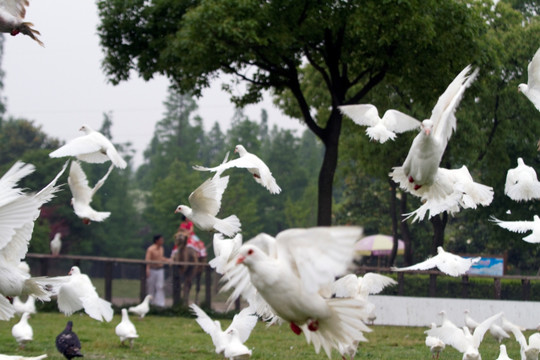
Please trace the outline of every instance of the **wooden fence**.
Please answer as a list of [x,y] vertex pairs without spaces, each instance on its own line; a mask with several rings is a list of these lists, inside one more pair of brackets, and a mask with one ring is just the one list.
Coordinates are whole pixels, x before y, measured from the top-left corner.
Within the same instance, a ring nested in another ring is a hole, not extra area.
[[[171,266],[172,280],[172,295],[173,305],[180,304],[188,299],[181,299],[181,288],[182,280],[180,266],[191,266],[195,265],[204,267],[204,282],[205,286],[204,299],[205,303],[212,307],[214,283],[219,277],[207,263],[146,261],[135,259],[101,257],[93,256],[71,255],[53,256],[49,254],[42,254],[28,253],[26,258],[33,259],[39,262],[39,270],[36,275],[45,276],[49,275],[50,262],[61,260],[72,261],[73,265],[80,266],[81,261],[96,263],[103,265],[104,291],[104,298],[111,302],[113,297],[113,267],[118,264],[131,264],[139,267],[139,274],[138,278],[140,282],[139,298],[140,302],[146,296],[146,264],[163,264]],[[521,300],[530,300],[531,290],[531,281],[540,281],[540,276],[507,276],[463,275],[461,279],[461,292],[455,297],[468,298],[471,285],[469,281],[472,278],[493,278],[493,299],[501,299],[501,279],[508,279],[521,280]],[[429,274],[429,297],[436,297],[437,276],[448,276],[436,271],[416,271],[412,272],[397,272],[398,281],[397,290],[397,295],[404,295],[405,278],[415,274]],[[357,268],[357,274],[361,275],[368,272],[387,273],[393,273],[389,268],[361,266]],[[424,296],[427,294],[416,294],[416,296]],[[239,302],[235,306],[239,308]]]

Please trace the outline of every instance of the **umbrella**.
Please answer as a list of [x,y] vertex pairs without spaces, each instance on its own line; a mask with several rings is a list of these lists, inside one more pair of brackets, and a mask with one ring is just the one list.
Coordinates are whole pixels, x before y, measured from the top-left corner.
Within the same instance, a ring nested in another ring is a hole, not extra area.
[[[390,255],[393,247],[393,237],[388,235],[378,234],[375,235],[367,236],[358,241],[355,245],[355,250],[357,254],[364,255],[372,255],[377,256],[386,255]],[[398,249],[397,254],[403,254],[405,246],[403,240],[398,240]]]

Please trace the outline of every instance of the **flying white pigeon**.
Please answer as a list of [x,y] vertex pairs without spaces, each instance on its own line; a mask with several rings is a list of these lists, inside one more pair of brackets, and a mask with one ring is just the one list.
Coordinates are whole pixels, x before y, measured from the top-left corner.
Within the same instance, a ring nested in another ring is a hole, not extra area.
[[277,194],[281,192],[281,188],[277,184],[268,166],[257,156],[248,152],[242,145],[237,145],[234,152],[239,154],[239,158],[225,162],[218,166],[211,168],[196,165],[192,168],[199,171],[212,171],[219,175],[225,170],[233,167],[242,168],[246,168],[253,176],[256,182],[268,189],[270,193]]
[[33,357],[29,357],[17,355],[10,355],[0,354],[0,360],[39,360],[47,358],[47,354],[44,354],[39,356]]
[[487,206],[492,202],[494,194],[493,188],[479,183],[475,183],[467,168],[465,165],[458,169],[451,169],[439,168],[436,177],[435,183],[428,187],[423,187],[417,190],[410,190],[413,194],[421,197],[423,203],[419,208],[412,212],[404,215],[406,220],[413,217],[413,222],[424,219],[425,215],[429,212],[429,218],[445,211],[452,215],[458,212],[462,209],[476,209],[478,205]]
[[82,219],[85,224],[89,224],[91,221],[102,222],[110,216],[110,212],[99,212],[93,209],[90,205],[95,194],[103,185],[114,167],[114,165],[111,165],[105,175],[97,182],[93,188],[90,189],[87,178],[79,162],[74,160],[71,164],[68,180],[68,184],[73,196],[71,201],[75,214]]
[[241,225],[240,221],[236,215],[232,215],[224,219],[218,219],[216,216],[220,209],[222,196],[228,184],[229,176],[221,177],[215,176],[209,179],[204,182],[196,189],[191,193],[188,199],[191,208],[185,205],[180,205],[176,208],[175,213],[181,213],[193,222],[195,226],[205,231],[220,232],[227,236],[232,237],[241,230]]
[[524,237],[523,236],[523,240],[530,243],[540,243],[540,218],[538,215],[534,215],[532,221],[503,221],[498,219],[493,216],[490,217],[490,220],[495,223],[499,226],[510,231],[520,233],[524,233],[532,230],[532,233]]
[[114,313],[110,302],[100,299],[90,279],[86,274],[82,274],[78,266],[73,266],[69,272],[69,276],[64,277],[67,281],[59,286],[57,297],[58,308],[61,312],[68,316],[77,311],[83,309],[92,318],[101,321],[104,319],[109,323],[112,319]]
[[[446,344],[439,338],[435,336],[427,335],[425,341],[425,345],[430,348],[430,352],[432,353],[432,358],[435,359],[439,359],[440,353],[441,352],[445,349]],[[435,329],[436,328],[436,324],[435,323],[431,323],[431,329]]]
[[15,308],[15,312],[18,314],[22,315],[23,313],[36,314],[35,300],[34,296],[30,295],[29,295],[26,301],[22,302],[19,296],[17,296],[13,297],[13,307]]
[[[342,277],[333,282],[331,286],[331,296],[338,298],[355,298],[360,300],[366,302],[365,308],[363,310],[363,321],[372,323],[376,318],[375,309],[375,305],[368,301],[368,295],[380,293],[385,287],[397,284],[395,280],[389,277],[375,273],[367,273],[363,276],[358,276],[354,274],[349,274]],[[355,341],[348,346],[341,346],[339,351],[342,355],[353,359],[357,351],[359,341]]]
[[12,335],[15,339],[19,345],[21,349],[24,348],[26,343],[33,340],[33,330],[28,321],[29,316],[30,318],[30,313],[23,313],[19,322],[15,324],[12,328]]
[[443,326],[425,331],[429,335],[439,337],[444,343],[453,347],[463,354],[462,360],[481,360],[481,356],[478,349],[486,332],[493,323],[501,317],[502,313],[499,313],[488,318],[479,324],[472,335],[467,326],[463,326],[461,329],[454,326]]
[[358,105],[344,105],[339,107],[340,111],[349,117],[358,125],[363,126],[367,126],[366,133],[370,139],[384,144],[388,139],[394,140],[397,133],[401,133],[415,129],[420,127],[421,123],[416,119],[397,110],[390,109],[385,112],[382,118],[380,118],[376,106],[369,104],[362,104]]
[[94,130],[87,125],[83,125],[79,130],[85,133],[85,135],[73,139],[48,155],[53,158],[69,156],[74,156],[78,159],[90,163],[103,163],[109,160],[117,167],[124,169],[127,165],[126,161],[121,157],[113,144],[104,135],[99,132]]
[[127,309],[123,308],[121,309],[122,317],[121,322],[116,326],[115,331],[116,334],[120,339],[122,346],[127,339],[130,344],[130,348],[134,347],[133,346],[133,340],[139,336],[134,325],[129,318]]
[[462,70],[439,98],[432,112],[430,119],[427,119],[422,122],[420,131],[413,141],[408,154],[402,166],[394,168],[390,175],[397,184],[406,191],[417,190],[424,186],[430,186],[434,183],[442,157],[448,141],[456,127],[457,121],[455,115],[456,109],[460,102],[465,90],[469,87],[476,77],[478,73],[478,69],[474,70],[472,74],[468,75],[471,70],[471,65]]
[[533,103],[536,108],[540,111],[540,47],[536,52],[528,66],[528,83],[526,84],[522,83],[518,85],[518,91],[522,93]]
[[140,319],[144,318],[147,313],[149,312],[150,308],[149,304],[152,299],[152,295],[146,295],[142,302],[139,304],[135,306],[131,307],[128,308],[128,311],[133,313],[139,316]]
[[445,251],[440,245],[437,249],[437,255],[431,257],[424,261],[411,266],[399,268],[393,266],[390,270],[397,271],[425,270],[437,268],[442,272],[455,277],[465,274],[470,268],[474,264],[480,261],[481,257],[469,258],[464,258]]
[[222,331],[220,322],[216,320],[212,320],[203,310],[193,303],[190,306],[191,311],[197,316],[196,321],[205,332],[210,335],[215,348],[215,352],[231,359],[243,356],[251,356],[252,352],[244,344],[257,323],[258,317],[253,312],[252,308],[245,308],[239,313],[235,315],[230,325],[226,330]]
[[512,333],[517,341],[520,345],[520,350],[521,360],[538,360],[538,356],[540,352],[540,333],[536,332],[529,336],[528,342],[524,335],[519,327],[503,319],[503,323],[506,329]]
[[467,309],[465,310],[464,311],[465,315],[464,316],[464,323],[472,333],[479,324],[477,321],[472,318],[469,314],[469,310]]
[[33,295],[43,301],[48,301],[53,294],[49,287],[53,278],[40,277],[32,278],[30,274],[21,264],[21,259],[25,258],[34,227],[34,222],[39,216],[41,206],[51,200],[59,189],[56,185],[57,180],[65,170],[67,163],[50,183],[36,194],[24,193],[15,186],[20,179],[34,171],[34,166],[17,161],[11,168],[0,180],[0,274],[0,294],[5,295],[0,297],[0,320],[7,320],[14,315],[15,309],[5,297]]
[[224,274],[227,265],[232,259],[242,244],[242,236],[240,233],[236,234],[234,238],[230,239],[225,239],[222,234],[216,233],[213,237],[213,246],[215,257],[209,261],[209,265],[219,274]]
[[279,233],[275,239],[277,256],[271,257],[264,250],[253,244],[246,243],[239,249],[236,262],[248,267],[251,283],[279,318],[289,323],[292,330],[297,334],[304,332],[307,342],[313,344],[317,353],[323,348],[329,358],[333,347],[338,350],[353,344],[356,341],[366,341],[363,332],[371,330],[362,321],[365,304],[362,300],[351,298],[325,298],[318,292],[324,287],[333,282],[335,277],[344,273],[352,261],[354,246],[362,234],[362,228],[350,226],[341,227],[323,227],[304,229],[290,229]]
[[508,170],[506,180],[504,193],[511,199],[517,201],[526,201],[540,198],[540,182],[538,181],[536,171],[530,166],[526,165],[521,157],[517,158],[518,166],[515,168]]
[[57,232],[54,236],[52,240],[50,242],[50,246],[51,254],[54,256],[56,256],[60,254],[62,244],[61,237],[61,233],[59,232]]
[[501,344],[500,347],[500,352],[498,358],[495,360],[512,360],[508,355],[506,347],[504,344]]
[[35,35],[41,35],[40,32],[33,28],[33,24],[29,22],[25,22],[24,18],[26,14],[26,8],[29,4],[29,0],[4,0],[0,2],[0,32],[9,33],[13,36],[15,36],[20,33],[27,35],[37,42],[39,45],[43,46],[42,41]]

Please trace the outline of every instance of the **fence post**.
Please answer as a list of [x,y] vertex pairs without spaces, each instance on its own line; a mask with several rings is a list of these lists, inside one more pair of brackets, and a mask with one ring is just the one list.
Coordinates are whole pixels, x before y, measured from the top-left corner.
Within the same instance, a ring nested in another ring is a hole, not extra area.
[[206,266],[205,277],[205,299],[206,305],[210,308],[211,308],[212,302],[212,270],[210,266]]
[[143,301],[147,291],[146,286],[146,264],[141,264],[140,267],[140,299],[141,303]]
[[495,279],[494,277],[494,293],[495,299],[500,299],[501,297],[501,283],[500,278],[496,277]]
[[429,279],[429,296],[431,297],[435,297],[436,295],[436,288],[437,274],[430,274]]
[[110,261],[106,261],[105,264],[105,274],[104,272],[105,278],[105,300],[106,300],[110,302],[112,301],[112,290],[113,270],[113,263]]
[[41,258],[40,261],[40,276],[47,276],[48,274],[48,258]]
[[398,272],[397,276],[398,282],[398,295],[403,296],[404,294],[404,273],[402,272]]
[[521,280],[522,282],[522,300],[529,300],[530,298],[530,290],[531,286],[530,283],[530,279],[525,278]]
[[468,292],[469,286],[469,276],[467,275],[463,275],[462,278],[462,289],[461,294],[463,298],[468,298],[469,296],[469,290]]

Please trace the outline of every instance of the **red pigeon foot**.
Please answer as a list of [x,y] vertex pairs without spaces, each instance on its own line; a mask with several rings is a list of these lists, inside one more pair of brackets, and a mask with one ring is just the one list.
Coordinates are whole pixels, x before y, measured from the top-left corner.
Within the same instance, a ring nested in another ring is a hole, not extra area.
[[314,320],[310,320],[308,324],[308,329],[313,332],[318,330],[319,326],[319,324],[317,320],[313,321]]
[[291,330],[297,335],[300,335],[302,333],[302,329],[297,325],[295,323],[291,322],[290,325]]
[[410,177],[409,175],[408,180],[410,183],[414,182],[414,180],[411,175]]
[[414,187],[414,190],[417,190],[421,188],[423,186],[421,185],[416,184]]

